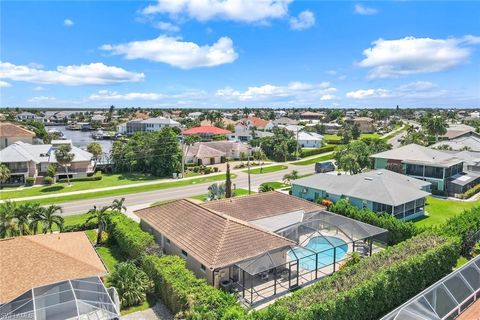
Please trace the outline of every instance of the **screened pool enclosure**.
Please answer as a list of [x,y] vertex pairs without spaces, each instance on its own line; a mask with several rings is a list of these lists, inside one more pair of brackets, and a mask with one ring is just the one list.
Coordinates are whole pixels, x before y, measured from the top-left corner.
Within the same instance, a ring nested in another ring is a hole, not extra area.
[[90,277],[79,279],[62,281],[57,283],[34,288],[30,290],[8,303],[0,305],[0,320],[26,319],[45,320],[83,319],[87,320],[92,319],[100,320],[119,319],[119,309],[118,296],[114,288],[106,289],[99,277]]
[[273,224],[277,229],[272,231],[292,241],[292,245],[266,252],[264,254],[232,266],[230,272],[235,288],[244,302],[249,305],[260,304],[275,296],[287,293],[291,290],[310,283],[337,270],[353,251],[365,256],[370,255],[387,242],[387,230],[352,219],[326,211],[321,211],[306,215],[302,215],[300,221],[293,222],[291,213],[284,215],[285,220],[282,226],[281,216],[276,216]]
[[478,256],[466,264],[452,273],[448,275],[410,300],[387,315],[381,320],[430,320],[453,319],[480,298],[480,256]]

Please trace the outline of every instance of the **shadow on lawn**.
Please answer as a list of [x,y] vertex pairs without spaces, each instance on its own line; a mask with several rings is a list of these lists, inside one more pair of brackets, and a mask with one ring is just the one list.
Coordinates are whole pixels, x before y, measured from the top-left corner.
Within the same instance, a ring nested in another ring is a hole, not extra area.
[[154,175],[148,175],[137,173],[134,173],[130,174],[123,174],[118,176],[118,180],[122,180],[139,181],[145,181],[159,179],[162,177],[152,176]]
[[61,190],[65,188],[66,187],[58,185],[56,186],[46,187],[41,189],[40,191],[43,192],[56,192]]

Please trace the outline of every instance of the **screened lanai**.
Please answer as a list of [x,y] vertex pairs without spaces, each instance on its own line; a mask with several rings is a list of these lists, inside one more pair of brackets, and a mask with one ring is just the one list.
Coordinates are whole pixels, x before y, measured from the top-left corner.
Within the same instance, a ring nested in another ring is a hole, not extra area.
[[480,298],[480,255],[460,268],[445,277],[390,313],[381,319],[383,320],[430,320],[453,319],[474,303]]
[[62,281],[57,283],[34,288],[26,292],[15,299],[7,303],[0,306],[0,320],[26,319],[43,320],[86,319],[107,320],[119,318],[119,310],[118,297],[114,288],[106,289],[99,277],[90,277],[79,279]]
[[293,223],[289,214],[285,214],[285,224],[281,227],[281,217],[275,216],[275,223],[278,228],[274,232],[293,241],[297,244],[270,251],[251,259],[244,261],[233,266],[230,273],[238,291],[244,302],[249,305],[259,304],[278,295],[287,293],[291,290],[308,284],[322,277],[337,271],[352,252],[356,252],[364,256],[370,255],[387,242],[387,230],[352,219],[326,211],[320,211],[303,216],[300,222]]

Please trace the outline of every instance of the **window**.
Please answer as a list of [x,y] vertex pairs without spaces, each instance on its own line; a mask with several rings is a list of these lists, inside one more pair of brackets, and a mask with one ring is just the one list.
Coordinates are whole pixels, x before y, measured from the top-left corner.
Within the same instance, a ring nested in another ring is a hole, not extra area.
[[188,258],[188,254],[185,250],[181,250],[181,253],[182,257],[186,258],[187,256]]
[[202,263],[200,267],[203,272],[206,272],[206,269],[205,264],[204,266]]

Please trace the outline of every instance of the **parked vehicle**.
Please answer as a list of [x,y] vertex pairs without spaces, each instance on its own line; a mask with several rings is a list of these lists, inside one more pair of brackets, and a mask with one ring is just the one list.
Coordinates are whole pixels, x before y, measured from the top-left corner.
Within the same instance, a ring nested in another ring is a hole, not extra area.
[[323,173],[330,172],[335,170],[335,166],[332,161],[328,161],[324,162],[317,162],[315,165],[315,172],[318,173]]

